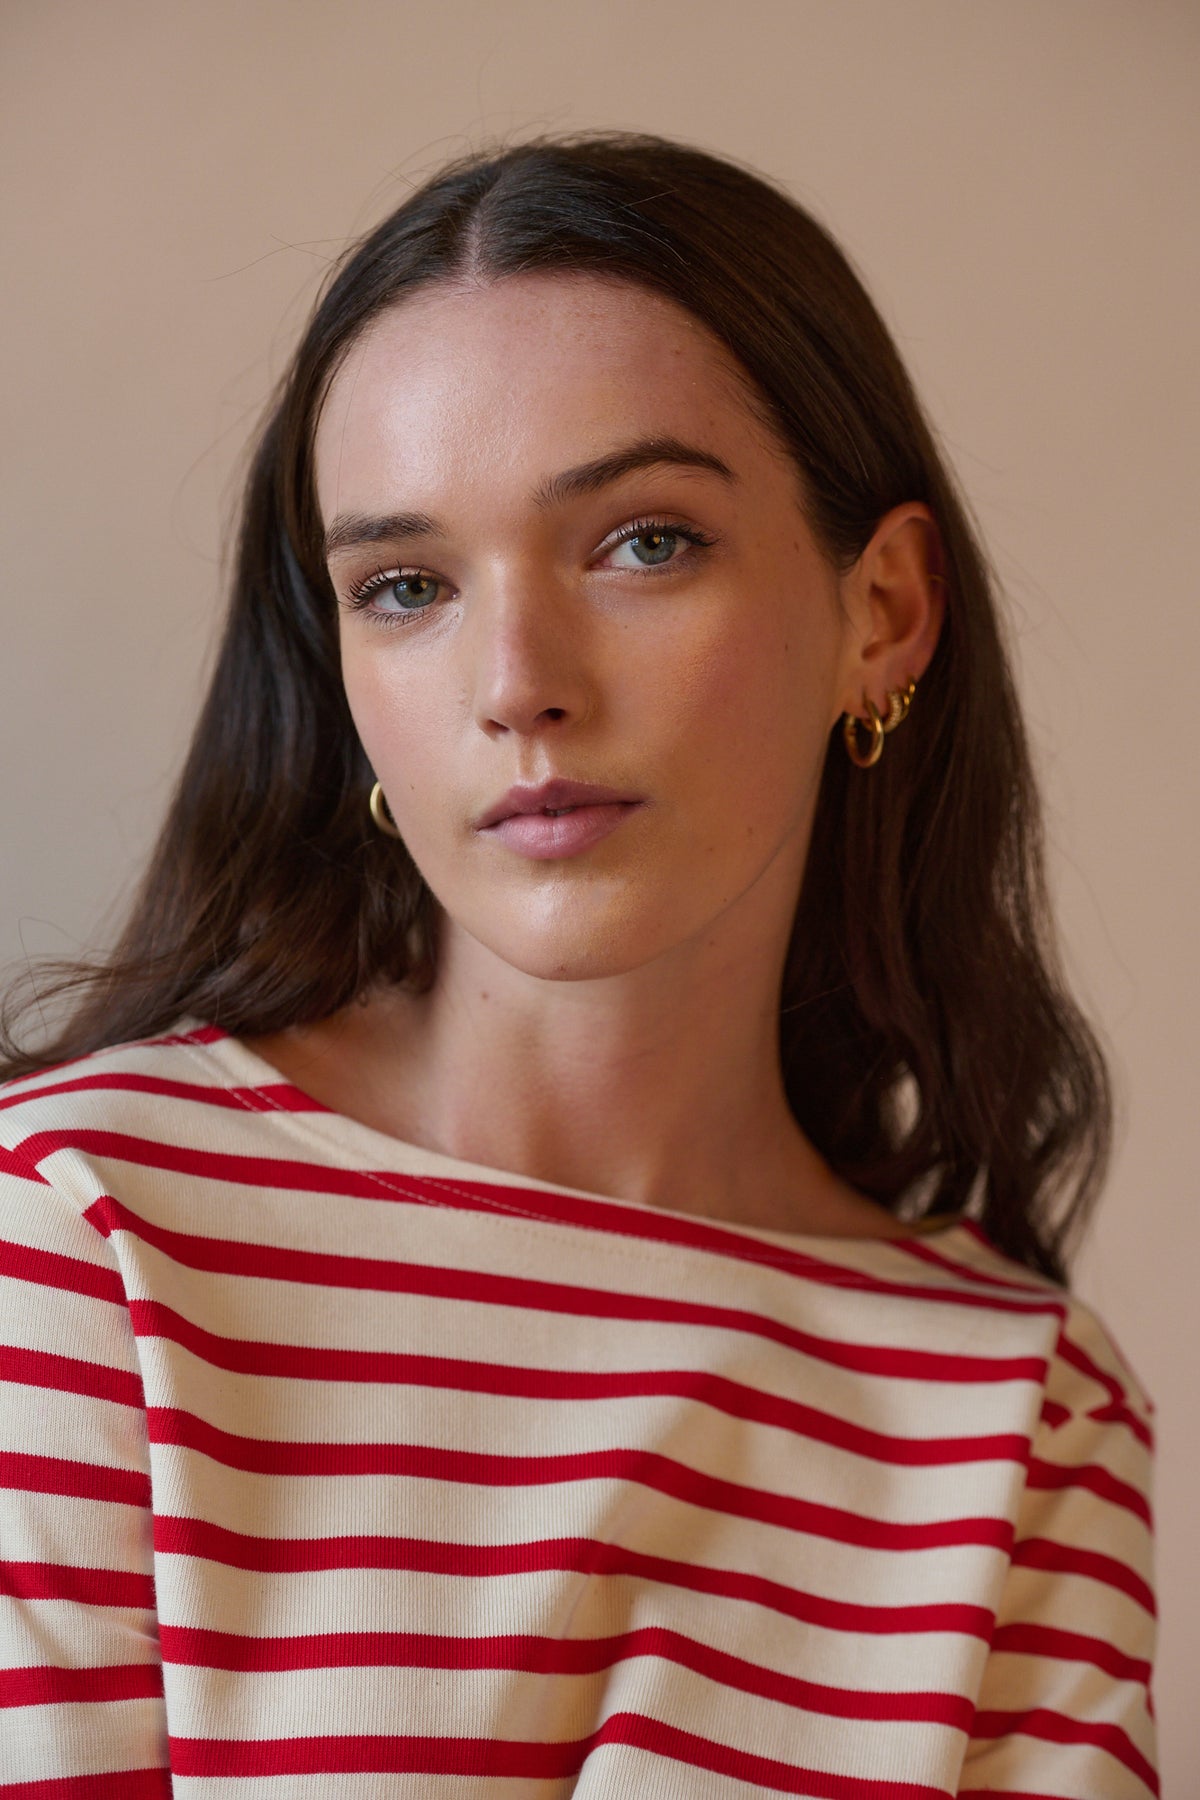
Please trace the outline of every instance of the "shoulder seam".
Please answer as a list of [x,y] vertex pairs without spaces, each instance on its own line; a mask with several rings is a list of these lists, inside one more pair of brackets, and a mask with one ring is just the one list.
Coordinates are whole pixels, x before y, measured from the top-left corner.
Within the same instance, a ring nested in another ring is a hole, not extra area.
[[[73,1214],[92,1229],[96,1236],[107,1244],[106,1235],[93,1218],[89,1217],[90,1207],[85,1207],[77,1203],[68,1192],[46,1177],[37,1161],[26,1153],[23,1140],[16,1144],[8,1143],[4,1135],[0,1133],[0,1152],[14,1165],[20,1165],[31,1182],[51,1192]],[[14,1167],[11,1172],[19,1175],[22,1170]]]

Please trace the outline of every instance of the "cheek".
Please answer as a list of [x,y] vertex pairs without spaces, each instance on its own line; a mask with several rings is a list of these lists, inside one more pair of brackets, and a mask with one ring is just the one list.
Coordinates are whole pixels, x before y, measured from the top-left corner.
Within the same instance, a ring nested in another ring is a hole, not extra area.
[[668,735],[689,746],[691,766],[706,773],[706,785],[719,796],[735,791],[748,813],[769,817],[790,814],[796,802],[807,797],[823,765],[829,729],[834,660],[831,634],[801,633],[776,621],[773,629],[739,631],[675,668],[665,692],[664,723]]
[[445,717],[445,708],[438,705],[429,683],[415,678],[411,658],[405,659],[401,646],[342,643],[342,678],[349,708],[369,763],[383,784],[394,810],[408,806],[412,794],[427,791],[428,783],[422,779],[429,763],[445,765],[445,754],[436,741],[437,720]]

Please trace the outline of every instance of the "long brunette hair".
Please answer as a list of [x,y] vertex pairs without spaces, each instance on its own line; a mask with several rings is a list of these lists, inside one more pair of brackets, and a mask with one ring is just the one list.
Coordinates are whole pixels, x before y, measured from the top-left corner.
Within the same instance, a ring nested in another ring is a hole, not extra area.
[[7,1077],[161,1031],[188,1014],[248,1036],[326,1017],[381,980],[427,989],[435,974],[435,905],[407,850],[371,827],[366,802],[373,777],[352,725],[340,679],[334,596],[323,561],[310,453],[318,411],[347,350],[377,314],[430,283],[538,270],[598,272],[666,295],[703,323],[741,365],[753,399],[795,457],[815,536],[838,568],[852,565],[886,511],[907,500],[927,503],[940,530],[948,597],[946,621],[910,720],[869,775],[851,767],[836,731],[830,743],[780,1000],[780,1059],[797,1123],[843,1178],[895,1210],[916,1200],[928,1214],[969,1208],[996,1244],[1029,1266],[1061,1278],[1065,1248],[1101,1182],[1110,1143],[1111,1107],[1104,1059],[1060,977],[1044,884],[1040,817],[1029,754],[984,557],[887,331],[847,260],[820,225],[760,176],[696,149],[647,135],[586,133],[471,155],[444,168],[347,253],[333,272],[266,417],[245,489],[230,609],[208,696],[162,833],[119,943],[103,964],[57,969],[51,992],[74,997],[67,1019],[36,1051],[19,1049],[6,1023]]

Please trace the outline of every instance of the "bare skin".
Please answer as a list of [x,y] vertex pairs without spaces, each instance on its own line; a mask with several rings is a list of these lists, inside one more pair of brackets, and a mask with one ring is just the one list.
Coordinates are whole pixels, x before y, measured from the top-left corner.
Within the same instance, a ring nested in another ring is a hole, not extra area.
[[[424,290],[375,321],[336,375],[317,430],[314,462],[323,523],[402,513],[426,515],[380,541],[342,544],[328,560],[340,607],[343,678],[355,723],[409,850],[440,903],[439,974],[429,995],[379,990],[325,1022],[252,1041],[251,1047],[326,1105],[394,1137],[494,1169],[705,1217],[823,1236],[896,1237],[905,1227],[836,1177],[798,1127],[785,1100],[777,1053],[778,994],[826,744],[840,717],[925,674],[941,622],[937,534],[923,505],[902,505],[882,519],[858,564],[839,576],[807,526],[796,469],[749,403],[727,354],[690,315],[660,296],[593,276],[541,274]],[[562,860],[534,861],[477,828],[480,815],[514,785],[558,776],[604,784],[641,801],[602,842]],[[536,495],[548,478],[632,445],[669,438],[719,460],[729,474],[663,460],[551,500]],[[387,578],[356,607],[349,592],[378,574]]]

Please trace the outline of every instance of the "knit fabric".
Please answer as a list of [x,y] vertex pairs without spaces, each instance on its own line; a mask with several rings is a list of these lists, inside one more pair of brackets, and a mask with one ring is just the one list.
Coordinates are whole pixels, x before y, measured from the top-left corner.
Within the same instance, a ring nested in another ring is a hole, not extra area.
[[1152,1646],[1148,1401],[1091,1310],[998,1253],[971,1224],[904,1241],[831,1239],[739,1226],[541,1183],[425,1152],[324,1109],[219,1030],[187,1023],[169,1037],[106,1051],[0,1089],[0,1376],[0,1795],[61,1800],[477,1800],[724,1800],[773,1793],[841,1800],[938,1800],[947,1795],[1139,1800],[1158,1792],[1148,1684]]

